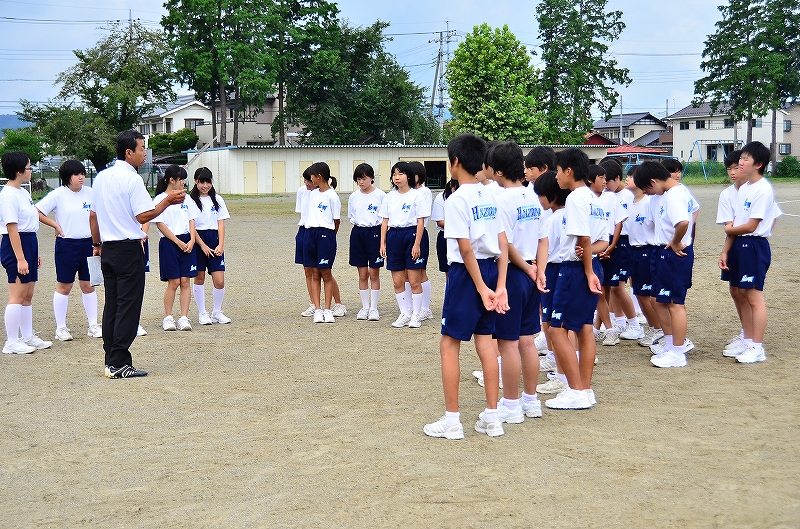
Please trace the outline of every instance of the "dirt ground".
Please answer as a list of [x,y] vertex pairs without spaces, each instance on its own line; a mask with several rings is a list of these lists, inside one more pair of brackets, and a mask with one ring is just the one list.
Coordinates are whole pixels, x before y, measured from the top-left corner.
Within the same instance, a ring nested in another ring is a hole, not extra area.
[[[298,314],[308,305],[301,268],[292,264],[296,220],[292,197],[229,200],[232,218],[227,224],[227,294],[225,307],[234,324],[168,333],[160,330],[163,287],[155,270],[148,279],[142,322],[150,334],[133,343],[134,364],[151,372],[143,379],[104,379],[101,340],[87,338],[78,288],[72,294],[68,321],[77,339],[28,356],[0,355],[0,527],[641,527],[800,528],[799,392],[797,243],[800,224],[800,184],[776,184],[776,195],[788,215],[779,219],[772,241],[773,259],[766,290],[770,320],[766,341],[768,362],[746,366],[720,356],[723,345],[740,327],[716,263],[724,235],[714,223],[719,185],[693,189],[701,204],[693,287],[688,296],[689,334],[697,347],[686,368],[662,370],[650,366],[648,350],[630,343],[600,348],[594,383],[599,404],[589,411],[544,411],[544,417],[506,426],[506,435],[492,440],[472,429],[485,396],[470,374],[479,365],[471,343],[463,346],[460,402],[466,438],[457,442],[425,437],[421,427],[443,414],[437,324],[428,320],[421,329],[392,329],[397,311],[388,273],[382,272],[381,322],[356,321],[358,299],[356,273],[347,264],[349,224],[343,221],[335,272],[350,313],[332,325],[315,325]],[[43,226],[39,234],[43,266],[34,301],[35,327],[46,338],[52,338],[52,231]],[[441,309],[443,275],[431,269],[435,314]],[[196,323],[194,303],[189,317]]]

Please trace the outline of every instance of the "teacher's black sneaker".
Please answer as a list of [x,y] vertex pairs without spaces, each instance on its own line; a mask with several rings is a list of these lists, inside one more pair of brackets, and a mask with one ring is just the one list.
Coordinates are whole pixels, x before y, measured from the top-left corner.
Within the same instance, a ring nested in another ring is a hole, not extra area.
[[112,379],[124,378],[141,377],[149,375],[146,371],[140,370],[128,365],[126,365],[121,367],[105,366],[105,376]]

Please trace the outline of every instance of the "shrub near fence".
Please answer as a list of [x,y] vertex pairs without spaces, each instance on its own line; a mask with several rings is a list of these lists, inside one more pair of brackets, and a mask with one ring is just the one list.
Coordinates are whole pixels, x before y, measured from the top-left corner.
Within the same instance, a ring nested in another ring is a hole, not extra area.
[[775,177],[784,178],[800,178],[800,162],[793,156],[786,156],[782,161],[777,164],[776,168]]

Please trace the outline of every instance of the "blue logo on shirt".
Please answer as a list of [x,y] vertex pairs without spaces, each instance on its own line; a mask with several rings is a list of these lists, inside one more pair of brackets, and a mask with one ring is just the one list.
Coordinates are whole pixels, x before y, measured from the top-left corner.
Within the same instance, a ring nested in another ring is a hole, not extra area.
[[89,204],[85,202],[84,201],[82,208],[85,209],[90,209],[90,204]]
[[321,203],[316,207],[319,209],[323,211],[327,210],[328,206]]
[[524,207],[517,207],[518,217],[518,221],[538,220],[541,216],[541,208],[534,206],[528,206]]
[[751,201],[750,201],[746,199],[744,203],[744,208],[748,210],[750,209],[751,205]]
[[627,210],[628,208],[628,204],[626,203],[622,203],[623,208]]
[[590,217],[592,218],[601,219],[605,219],[606,215],[602,207],[593,205],[594,204],[590,204]]
[[659,212],[659,216],[663,216],[665,212],[665,210],[664,206],[661,206]]
[[401,211],[410,211],[411,207],[411,204],[406,204],[404,203],[401,208]]
[[188,205],[186,204],[181,204],[181,209],[184,210],[188,210]]
[[496,219],[497,207],[493,205],[480,205],[472,208],[473,219],[476,221],[487,220],[491,220]]
[[639,214],[637,214],[635,218],[635,222],[639,224],[644,224],[647,218]]
[[370,212],[377,212],[379,208],[377,205],[369,204],[367,209],[369,213]]

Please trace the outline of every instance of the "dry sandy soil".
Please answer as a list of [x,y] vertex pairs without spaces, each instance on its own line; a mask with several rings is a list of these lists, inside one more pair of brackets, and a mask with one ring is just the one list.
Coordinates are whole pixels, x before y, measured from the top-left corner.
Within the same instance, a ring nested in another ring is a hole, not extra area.
[[[503,438],[489,439],[471,428],[483,406],[484,393],[469,373],[479,365],[471,343],[463,346],[461,405],[466,439],[456,442],[424,437],[421,427],[443,413],[438,350],[438,324],[428,321],[418,330],[390,328],[397,310],[385,270],[380,322],[356,321],[357,287],[355,272],[347,264],[348,223],[341,224],[339,257],[334,270],[351,313],[331,325],[315,325],[298,314],[308,305],[301,269],[292,264],[295,227],[292,196],[231,200],[226,250],[228,267],[226,309],[234,324],[167,333],[160,330],[163,287],[156,272],[149,275],[142,322],[150,334],[133,343],[135,365],[151,372],[145,379],[119,380],[104,379],[101,342],[86,337],[79,294],[73,291],[68,319],[76,339],[30,355],[0,357],[0,527],[621,527],[800,528],[799,390],[797,245],[800,222],[800,184],[776,184],[776,194],[787,215],[779,220],[772,242],[773,258],[766,291],[770,320],[766,342],[769,361],[746,367],[720,355],[723,344],[739,330],[735,312],[715,264],[724,235],[714,223],[719,185],[694,188],[701,204],[693,286],[688,298],[689,334],[697,346],[686,369],[653,369],[646,349],[631,343],[600,348],[594,386],[600,404],[587,411],[545,411],[544,418],[507,426]],[[44,265],[34,301],[35,326],[46,339],[52,336],[52,231],[43,226],[39,236]],[[432,269],[435,314],[441,307],[443,276]]]

